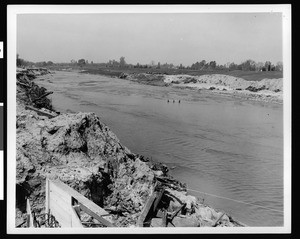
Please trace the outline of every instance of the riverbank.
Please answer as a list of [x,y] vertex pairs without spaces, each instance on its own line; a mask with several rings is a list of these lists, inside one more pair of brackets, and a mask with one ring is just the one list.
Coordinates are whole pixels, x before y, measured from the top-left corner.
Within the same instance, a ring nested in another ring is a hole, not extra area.
[[154,74],[141,73],[127,74],[125,73],[120,75],[120,78],[143,84],[160,86],[171,87],[176,87],[186,89],[196,90],[200,93],[203,91],[207,92],[209,91],[214,94],[230,96],[242,98],[242,99],[259,101],[283,104],[283,78],[273,79],[263,79],[259,81],[248,81],[241,78],[222,74],[214,74],[197,76],[187,75],[176,75]]
[[[43,91],[42,95],[36,94],[33,99],[32,92],[39,92],[40,88],[28,76],[26,70],[21,74],[17,74],[17,82],[22,81],[22,85],[18,84],[17,89],[17,194],[17,203],[16,226],[24,220],[25,214],[24,210],[25,198],[29,198],[33,209],[42,227],[43,223],[42,216],[44,212],[45,188],[45,178],[59,179],[96,203],[111,212],[110,220],[116,225],[122,227],[137,226],[137,221],[156,184],[163,184],[166,191],[158,207],[158,215],[164,211],[171,215],[177,210],[177,214],[172,221],[175,226],[242,226],[242,224],[233,219],[230,215],[214,209],[208,206],[195,197],[187,194],[185,185],[179,182],[168,174],[168,168],[163,164],[151,162],[151,160],[140,155],[135,154],[121,144],[116,135],[93,113],[86,113],[62,114],[53,111],[51,104],[38,106],[34,102],[40,101],[47,92]],[[158,216],[151,222],[151,226],[161,226],[162,218]],[[34,111],[25,106],[33,106],[44,112]],[[216,220],[222,216],[216,225]],[[167,226],[173,226],[170,222]]]
[[223,70],[215,71],[200,71],[184,69],[137,69],[101,68],[91,65],[92,66],[78,67],[71,66],[66,68],[53,67],[53,70],[70,71],[79,72],[85,74],[92,74],[108,76],[108,77],[124,79],[143,84],[164,87],[174,87],[198,91],[200,94],[202,90],[207,93],[232,97],[240,98],[244,100],[248,100],[283,104],[283,76],[282,72],[264,72],[242,71],[227,71]]

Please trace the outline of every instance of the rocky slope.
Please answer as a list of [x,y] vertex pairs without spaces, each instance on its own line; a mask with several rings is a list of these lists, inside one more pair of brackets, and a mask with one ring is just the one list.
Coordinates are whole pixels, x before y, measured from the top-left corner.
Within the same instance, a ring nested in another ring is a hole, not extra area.
[[[152,162],[142,156],[133,153],[120,143],[116,135],[93,113],[58,114],[53,111],[51,117],[42,113],[52,109],[51,103],[43,96],[48,92],[32,82],[36,74],[32,75],[30,71],[22,70],[17,73],[17,112],[16,121],[17,133],[16,202],[16,226],[22,224],[26,217],[25,210],[27,197],[29,199],[40,226],[45,226],[43,221],[45,197],[45,181],[46,177],[59,180],[73,188],[111,213],[111,220],[115,225],[120,227],[137,226],[138,219],[157,183],[166,189],[158,206],[158,213],[165,212],[174,216],[168,226],[242,226],[237,221],[233,220],[231,216],[217,211],[210,207],[201,203],[196,197],[187,194],[185,185],[167,175],[168,170],[165,165]],[[161,226],[162,218],[157,216],[151,220],[151,226]],[[40,109],[45,108],[45,110],[40,112],[26,106],[30,105]],[[44,70],[33,70],[40,73]],[[216,224],[216,220],[221,216],[220,220]]]

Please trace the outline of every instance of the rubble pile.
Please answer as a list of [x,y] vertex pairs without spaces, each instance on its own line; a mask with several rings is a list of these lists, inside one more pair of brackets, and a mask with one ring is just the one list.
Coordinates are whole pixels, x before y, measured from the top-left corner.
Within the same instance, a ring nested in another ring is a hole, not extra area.
[[[51,111],[52,107],[51,103],[44,99],[40,104],[36,104],[32,92],[46,91],[32,82],[31,71],[17,72],[18,93],[16,127],[17,131],[16,186],[16,227],[26,220],[26,199],[30,200],[39,225],[43,225],[42,219],[45,214],[45,184],[46,178],[58,180],[68,185],[106,210],[111,214],[114,225],[119,227],[140,226],[174,226],[182,227],[187,226],[191,227],[208,226],[241,226],[227,214],[218,211],[200,202],[195,196],[187,195],[186,186],[169,176],[167,167],[160,163],[155,163],[144,157],[133,153],[120,143],[119,139],[106,125],[101,122],[99,117],[93,113],[55,114],[41,114],[40,109],[41,105]],[[28,108],[28,104],[33,105],[38,108]]]
[[17,100],[19,100],[23,102],[27,105],[31,105],[36,107],[39,108],[44,108],[52,110],[52,107],[51,100],[46,97],[47,96],[53,93],[54,92],[47,92],[47,91],[44,87],[40,87],[33,82],[32,80],[36,78],[36,76],[51,73],[46,69],[41,68],[40,70],[36,69],[26,69],[18,68],[17,71]]

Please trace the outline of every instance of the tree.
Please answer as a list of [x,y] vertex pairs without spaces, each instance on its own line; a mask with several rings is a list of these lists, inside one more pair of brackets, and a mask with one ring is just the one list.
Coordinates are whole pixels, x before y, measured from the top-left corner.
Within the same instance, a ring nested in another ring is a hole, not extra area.
[[204,60],[202,60],[199,64],[200,68],[204,67],[206,65],[206,61]]
[[155,64],[155,61],[153,59],[150,63],[150,64],[152,68]]
[[209,64],[210,68],[215,69],[216,67],[216,61],[211,61]]
[[237,70],[237,66],[233,61],[231,64],[230,62],[229,69],[230,70]]
[[279,63],[278,61],[275,67],[276,72],[277,71],[281,71],[282,73],[283,69],[283,64],[280,60]]
[[122,56],[120,59],[120,67],[125,67],[126,64],[125,57]]
[[270,71],[271,69],[271,62],[270,61],[266,61],[265,63],[265,67],[266,71]]
[[22,60],[23,59],[19,58],[19,54],[17,54],[17,56],[16,63],[18,67],[22,65]]
[[242,70],[247,71],[254,71],[255,69],[255,61],[254,61],[250,59],[246,60],[245,62],[241,63],[242,69]]
[[257,62],[255,65],[256,72],[257,71],[261,71],[264,66],[264,63],[262,62]]
[[80,65],[81,66],[86,64],[84,63],[86,63],[84,59],[79,59],[78,61],[78,65]]

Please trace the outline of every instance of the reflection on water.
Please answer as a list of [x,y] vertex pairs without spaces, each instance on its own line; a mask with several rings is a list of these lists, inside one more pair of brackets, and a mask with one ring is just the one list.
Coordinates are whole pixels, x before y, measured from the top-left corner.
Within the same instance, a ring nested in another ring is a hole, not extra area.
[[53,103],[57,110],[64,112],[71,111],[89,111],[94,112],[115,132],[122,142],[132,151],[176,167],[172,172],[175,177],[187,183],[191,189],[263,206],[280,211],[273,211],[195,192],[190,193],[203,198],[206,203],[228,212],[241,221],[251,226],[283,226],[283,220],[283,188],[283,111],[282,106],[262,103],[252,103],[222,96],[218,96],[196,91],[143,85],[119,79],[113,79],[101,76],[82,74],[66,72],[58,72],[50,79],[55,84],[50,84],[45,81],[39,82],[47,88],[55,92],[52,97]]

